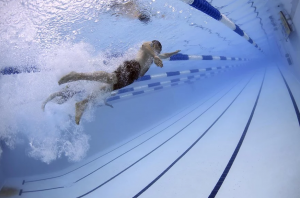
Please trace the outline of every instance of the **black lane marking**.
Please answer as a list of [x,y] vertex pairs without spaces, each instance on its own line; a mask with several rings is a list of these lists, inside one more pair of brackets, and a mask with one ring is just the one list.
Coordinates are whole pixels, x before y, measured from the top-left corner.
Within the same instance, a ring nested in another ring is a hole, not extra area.
[[[139,146],[143,144],[154,137],[161,133],[170,127],[174,124],[178,122],[180,120],[187,116],[187,115],[191,113],[197,109],[203,104],[208,101],[216,95],[218,94],[216,94],[214,95],[196,107],[192,110],[190,111],[182,117],[178,119],[168,126],[158,132],[152,136],[145,140],[139,144],[123,153],[112,160],[110,161],[98,168],[81,178],[75,181],[74,183],[76,183],[87,177],[100,169],[112,162],[119,158],[127,153],[128,153]],[[222,97],[228,93],[234,86],[229,90],[229,91],[225,93]]]
[[21,189],[19,193],[19,197],[20,196],[24,193],[29,193],[38,192],[52,190],[64,188],[65,187],[55,187],[53,188],[44,189],[36,190],[28,191],[24,191]]
[[[190,125],[201,116],[217,103],[220,100],[232,89],[232,87],[229,91],[218,100],[214,103],[207,109],[202,113],[194,119],[188,124],[176,133],[161,144],[151,151],[135,162],[123,170],[121,171],[117,174],[101,184],[93,189],[82,195],[76,198],[80,198],[85,196],[101,187],[115,178],[133,166],[146,157],[152,153],[166,143],[181,132]],[[253,77],[255,75],[253,75],[250,80],[249,80],[247,84],[248,84]]]
[[299,125],[300,127],[300,114],[299,109],[293,95],[287,82],[284,76],[278,66],[277,67],[284,81],[289,93],[291,99],[295,110],[295,114],[296,113]]
[[[203,104],[205,103],[214,97],[218,94],[221,93],[219,92],[221,91],[217,92],[212,96],[208,99],[200,104],[192,110],[190,111],[182,117],[177,120],[168,126],[152,136],[136,146],[127,151],[110,161],[100,167],[87,175],[74,182],[75,183],[79,182],[79,181],[95,172],[100,169],[107,165],[113,161],[127,153],[132,150],[144,143],[155,136],[162,132],[166,129],[168,128],[177,122],[185,117],[189,114],[194,111],[198,108]],[[61,188],[65,188],[62,186],[60,187],[51,188],[45,189],[35,190],[27,191],[23,191],[23,189],[20,190],[24,193],[32,192],[31,193],[35,192],[51,190]],[[213,105],[216,103],[228,93],[236,86],[240,83],[241,79],[240,81],[230,88],[221,98],[216,101]],[[175,115],[168,119],[166,120],[168,120],[179,114],[179,113]],[[191,106],[192,106],[191,104],[188,108]],[[187,108],[183,110],[183,111],[187,109]],[[207,108],[206,112],[208,110]],[[181,110],[180,114],[182,112]],[[157,125],[158,126],[161,124]],[[131,139],[130,141],[132,141]]]
[[244,139],[246,135],[251,122],[259,99],[264,82],[265,78],[265,71],[263,78],[255,103],[249,118],[245,128],[239,141],[236,147],[234,152],[231,157],[226,167],[218,181],[208,198],[214,198],[218,192],[218,191],[221,187],[226,177],[229,172],[234,161],[239,151]]
[[179,161],[182,157],[196,145],[199,141],[215,124],[223,115],[235,101],[243,91],[249,83],[253,77],[253,75],[250,79],[238,94],[233,100],[221,114],[209,127],[192,145],[185,151],[171,164],[159,175],[151,182],[139,192],[134,196],[133,197],[133,198],[137,198],[138,197],[143,193],[149,188],[158,180],[170,169]]

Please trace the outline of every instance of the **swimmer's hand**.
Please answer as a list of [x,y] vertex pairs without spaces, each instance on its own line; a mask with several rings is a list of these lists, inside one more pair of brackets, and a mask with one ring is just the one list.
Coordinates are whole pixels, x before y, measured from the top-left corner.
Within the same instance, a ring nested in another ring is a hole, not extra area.
[[162,60],[157,56],[154,57],[154,62],[157,66],[162,68],[163,66]]

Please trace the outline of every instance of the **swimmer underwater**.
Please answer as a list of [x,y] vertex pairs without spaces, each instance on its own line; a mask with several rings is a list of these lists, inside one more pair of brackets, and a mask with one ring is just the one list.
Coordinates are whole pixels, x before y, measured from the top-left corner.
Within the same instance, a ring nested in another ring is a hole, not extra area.
[[146,23],[150,22],[151,19],[150,14],[148,10],[144,8],[141,8],[138,3],[134,0],[125,1],[123,0],[122,2],[114,1],[111,4],[111,8],[113,12],[112,16],[113,15],[126,17],[132,19],[137,19],[144,23]]
[[[75,121],[78,126],[84,112],[87,107],[89,102],[91,102],[101,93],[109,93],[112,91],[122,88],[131,84],[140,77],[144,76],[149,69],[153,62],[159,67],[164,67],[161,59],[165,59],[177,54],[180,50],[175,51],[175,52],[160,54],[162,47],[161,43],[156,40],[152,40],[154,41],[144,42],[138,52],[135,59],[131,60],[127,60],[122,63],[114,72],[110,73],[102,71],[98,71],[90,73],[80,73],[72,72],[62,77],[58,82],[59,86],[60,85],[70,82],[82,80],[95,81],[106,83],[106,85],[98,87],[100,88],[91,94],[85,99],[75,104]],[[62,104],[79,92],[73,91],[68,86],[61,91],[50,95],[45,101],[42,106],[43,111],[46,105],[50,100],[56,99],[55,102],[59,104]],[[112,107],[111,105],[106,103],[106,99],[104,99],[105,105]]]

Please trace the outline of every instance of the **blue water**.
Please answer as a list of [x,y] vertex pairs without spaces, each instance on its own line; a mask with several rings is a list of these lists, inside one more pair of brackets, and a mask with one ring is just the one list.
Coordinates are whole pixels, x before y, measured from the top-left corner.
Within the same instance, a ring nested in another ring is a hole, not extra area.
[[[199,135],[196,131],[204,132],[217,117],[228,107],[228,114],[217,122],[207,140],[203,138],[199,152],[191,154],[193,159],[186,162],[186,169],[198,172],[212,166],[199,175],[178,168],[178,178],[164,180],[144,197],[208,197],[220,177],[236,146],[252,111],[257,109],[262,118],[270,116],[263,114],[268,112],[272,115],[286,115],[287,121],[280,117],[268,120],[252,118],[258,123],[252,130],[275,131],[284,125],[291,131],[300,131],[295,110],[300,98],[298,80],[286,69],[287,61],[281,54],[277,41],[279,37],[269,17],[278,11],[273,4],[265,0],[249,2],[245,0],[233,1],[213,0],[209,2],[242,28],[259,46],[264,52],[260,51],[244,39],[221,23],[180,1],[168,0],[140,0],[137,5],[151,13],[151,22],[145,23],[115,12],[121,12],[111,7],[113,1],[20,1],[0,1],[0,70],[15,69],[18,74],[0,75],[0,186],[13,187],[24,197],[77,197],[90,191],[87,197],[133,197],[183,153]],[[85,91],[62,105],[49,102],[44,113],[41,108],[42,103],[51,93],[59,91],[63,86],[59,86],[57,82],[62,76],[72,71],[83,72],[103,71],[112,72],[125,60],[133,59],[142,43],[150,40],[159,40],[162,44],[162,53],[180,50],[182,54],[195,55],[205,55],[244,58],[248,61],[195,60],[181,61],[164,61],[164,67],[160,68],[153,64],[146,75],[152,76],[169,72],[213,68],[199,77],[195,76],[188,83],[178,78],[187,78],[190,74],[153,79],[149,81],[140,81],[128,86],[142,92],[130,92],[117,95],[122,99],[111,101],[113,108],[103,105],[102,96],[98,97],[98,103],[90,106],[85,113],[79,126],[74,123],[75,110],[74,104],[87,94],[92,92],[101,84],[85,81],[70,83],[73,89]],[[283,182],[291,183],[299,180],[299,172],[294,169],[299,163],[299,153],[292,153],[294,161],[285,161],[291,176],[286,178],[282,172]],[[186,128],[186,135],[176,135],[169,146],[157,148],[158,158],[148,157],[147,153],[169,138],[176,132]],[[299,135],[295,132],[287,140],[278,134],[277,138],[282,139],[295,150],[298,148],[295,141]],[[132,177],[121,176],[119,180],[110,183],[110,178],[126,169]],[[297,197],[297,187],[283,187],[282,192],[290,191],[290,197]],[[295,101],[293,106],[292,100],[279,72],[284,74]],[[235,189],[239,192],[247,191],[247,187],[227,184],[227,189]],[[99,168],[102,172],[89,176],[81,183],[76,181]],[[138,88],[151,83],[160,83],[159,88]],[[287,150],[286,145],[280,147],[278,156],[286,156]],[[268,107],[267,96],[279,110],[275,113],[273,107]],[[259,188],[261,197],[274,197],[272,193],[266,193]],[[103,191],[94,191],[95,187],[100,188],[106,182],[110,184]],[[149,141],[146,139],[160,130],[164,132]],[[249,185],[256,189],[256,177],[252,178]],[[220,191],[222,197],[228,197],[233,192]],[[245,151],[242,162],[253,156]],[[264,126],[267,122],[277,123],[276,127]],[[207,157],[208,160],[197,160],[196,155]],[[120,161],[109,163],[121,154]],[[272,164],[274,157],[261,167]],[[254,105],[258,97],[264,102]],[[243,197],[259,197],[254,193]],[[109,164],[105,170],[100,169],[105,163]],[[269,87],[262,90],[261,96],[259,91],[262,86]],[[266,134],[265,141],[274,135]],[[239,130],[240,134],[235,136],[234,130]],[[50,188],[59,188],[59,190],[44,190]],[[280,185],[275,182],[274,186],[279,189]],[[34,68],[34,73],[25,69]],[[198,180],[200,190],[196,188]],[[171,80],[176,84],[166,83]],[[265,186],[264,189],[275,190]],[[254,147],[249,150],[257,151]],[[277,145],[276,141],[270,145]]]

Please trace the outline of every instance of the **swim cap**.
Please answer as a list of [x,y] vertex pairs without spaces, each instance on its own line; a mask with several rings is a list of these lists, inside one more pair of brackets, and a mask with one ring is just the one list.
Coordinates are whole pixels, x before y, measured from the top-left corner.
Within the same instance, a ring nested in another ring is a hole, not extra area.
[[152,43],[153,45],[157,45],[159,48],[159,54],[162,50],[162,46],[161,43],[157,40],[153,40]]

